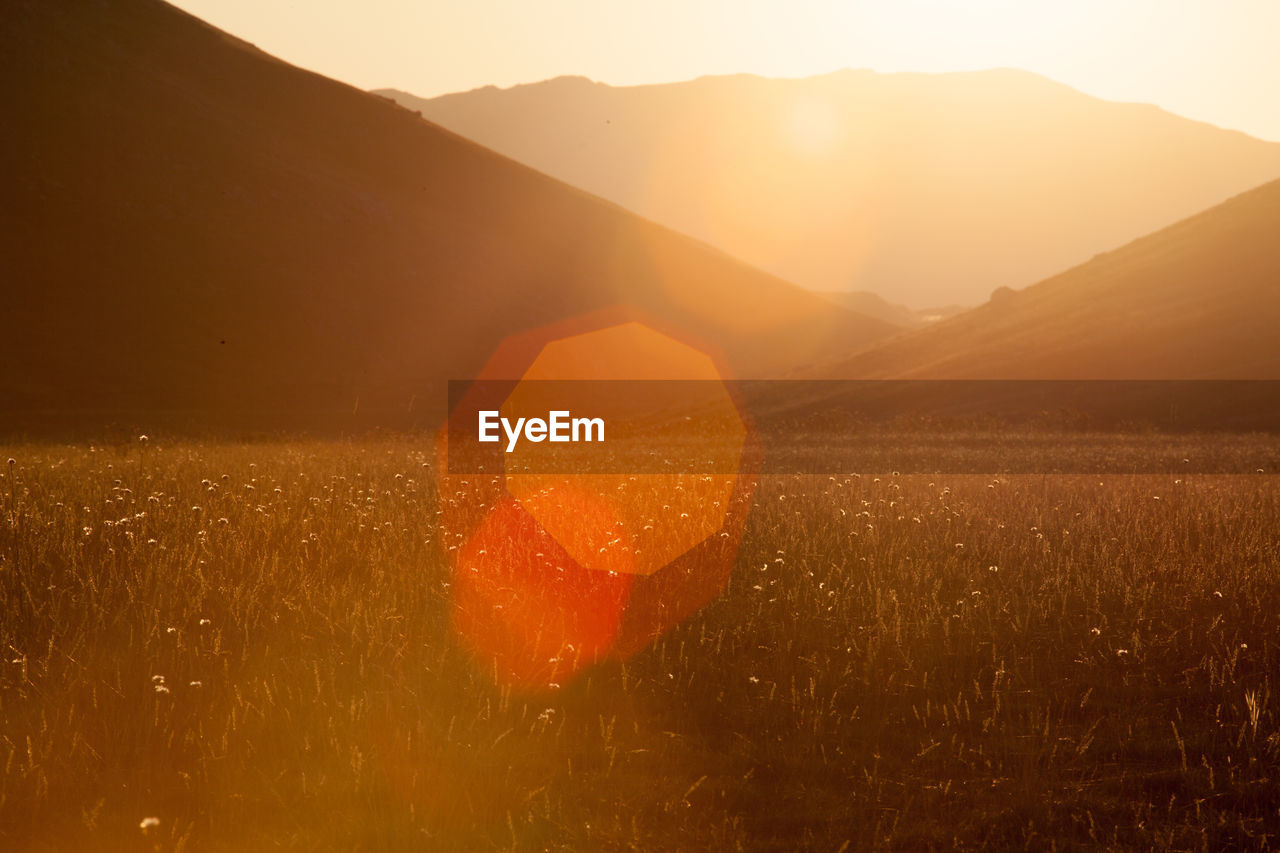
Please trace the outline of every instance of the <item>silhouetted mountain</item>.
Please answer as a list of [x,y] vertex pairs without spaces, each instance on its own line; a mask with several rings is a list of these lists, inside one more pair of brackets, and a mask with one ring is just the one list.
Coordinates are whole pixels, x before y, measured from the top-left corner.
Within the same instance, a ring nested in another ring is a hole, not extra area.
[[985,305],[939,324],[913,332],[835,364],[819,365],[806,375],[866,378],[1280,379],[1280,180],[1263,186],[1022,291],[998,290]]
[[868,290],[907,306],[978,304],[997,286],[1023,287],[1280,175],[1280,145],[1179,117],[1152,106],[1106,102],[1030,73],[1008,70],[939,74],[885,74],[848,70],[799,81],[739,75],[672,84],[616,88],[579,78],[563,78],[501,90],[493,87],[426,100],[384,89],[384,93],[452,130],[552,175],[707,242],[764,269],[816,291]]
[[6,289],[5,331],[0,337],[0,410],[79,412],[83,423],[96,423],[110,411],[198,410],[208,416],[265,409],[290,412],[395,410],[444,404],[444,395],[423,400],[425,384],[473,374],[506,335],[597,309],[625,303],[718,350],[738,375],[766,375],[894,331],[883,323],[833,309],[827,301],[464,140],[378,97],[285,64],[167,5],[152,0],[41,2],[20,0],[0,6],[0,63],[8,106],[0,154],[6,164],[0,270]]

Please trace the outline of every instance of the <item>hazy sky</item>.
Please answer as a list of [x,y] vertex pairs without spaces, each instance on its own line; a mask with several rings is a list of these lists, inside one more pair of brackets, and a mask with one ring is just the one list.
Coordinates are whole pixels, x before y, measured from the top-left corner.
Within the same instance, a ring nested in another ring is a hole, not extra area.
[[506,86],[574,73],[612,84],[663,82],[736,71],[795,78],[845,67],[929,71],[1014,67],[1035,71],[1106,99],[1154,103],[1180,114],[1280,142],[1280,0],[818,0],[410,0],[177,0],[177,5],[287,61],[364,88],[396,87],[425,97],[492,84]]

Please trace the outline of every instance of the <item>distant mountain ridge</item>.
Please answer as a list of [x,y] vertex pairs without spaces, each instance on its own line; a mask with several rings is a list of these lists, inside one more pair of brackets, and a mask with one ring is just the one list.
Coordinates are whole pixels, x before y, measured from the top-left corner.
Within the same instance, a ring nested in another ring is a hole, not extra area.
[[0,335],[0,412],[61,413],[91,424],[120,412],[196,411],[193,422],[263,410],[287,413],[296,424],[317,413],[420,412],[445,401],[432,390],[448,379],[471,377],[506,336],[613,306],[628,306],[708,345],[736,376],[768,376],[894,333],[895,327],[848,311],[716,251],[504,158],[381,99],[284,63],[157,0],[49,3],[15,0],[0,6],[0,73],[5,78],[10,120],[0,146],[6,167],[0,235],[0,278],[6,286],[5,334]]
[[1280,145],[1175,116],[1153,106],[1106,102],[1029,72],[1006,70],[941,74],[887,74],[848,70],[796,81],[737,75],[650,86],[612,87],[574,76],[504,89],[491,87],[424,100],[392,89],[380,93],[473,140],[715,246],[814,291],[869,291],[916,309],[931,305],[980,304],[998,287],[1023,287],[1280,175]]

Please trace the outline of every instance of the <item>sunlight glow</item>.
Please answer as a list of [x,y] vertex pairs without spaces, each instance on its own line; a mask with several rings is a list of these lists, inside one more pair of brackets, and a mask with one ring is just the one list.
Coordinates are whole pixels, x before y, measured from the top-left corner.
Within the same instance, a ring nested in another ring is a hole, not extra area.
[[1027,69],[1105,99],[1153,103],[1182,115],[1280,140],[1280,111],[1274,110],[1274,94],[1280,87],[1280,55],[1271,44],[1280,27],[1280,3],[1257,0],[1217,3],[1201,0],[1170,4],[1154,0],[962,0],[704,0],[654,0],[645,4],[599,3],[594,0],[551,0],[544,4],[514,4],[498,0],[427,3],[386,0],[357,4],[318,0],[301,8],[292,0],[178,0],[177,5],[285,60],[363,88],[394,87],[427,97],[489,85],[507,86],[569,74],[582,75],[617,86],[686,80],[709,74],[751,73],[774,77],[804,77],[845,68],[869,68],[879,71],[950,71],[1008,67]]
[[791,103],[788,113],[784,119],[783,129],[792,145],[801,152],[812,157],[827,155],[837,150],[845,132],[844,120],[834,105],[826,99],[812,98],[802,98]]

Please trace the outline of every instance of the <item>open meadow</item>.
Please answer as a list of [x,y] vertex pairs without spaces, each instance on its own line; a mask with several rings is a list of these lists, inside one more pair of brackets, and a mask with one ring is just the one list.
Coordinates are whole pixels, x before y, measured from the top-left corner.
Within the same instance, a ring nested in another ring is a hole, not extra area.
[[526,693],[498,685],[455,639],[449,622],[450,572],[435,525],[438,511],[430,440],[391,438],[355,442],[135,443],[126,446],[26,445],[0,448],[0,850],[511,849],[515,850],[966,849],[1268,850],[1280,846],[1280,487],[1276,475],[802,476],[760,480],[732,578],[723,596],[627,662],[602,662],[559,691]]

